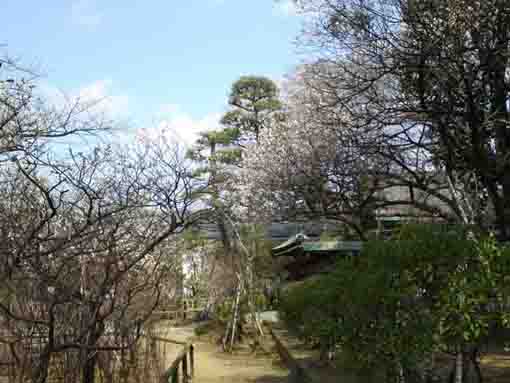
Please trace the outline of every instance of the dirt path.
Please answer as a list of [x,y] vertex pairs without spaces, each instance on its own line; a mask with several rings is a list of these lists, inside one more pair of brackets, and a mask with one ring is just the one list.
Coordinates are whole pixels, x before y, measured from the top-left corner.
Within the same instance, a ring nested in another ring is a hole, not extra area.
[[223,382],[242,383],[246,382],[269,383],[284,383],[288,381],[288,371],[274,363],[273,359],[269,357],[252,356],[248,352],[231,355],[220,352],[215,346],[203,343],[196,343],[196,361],[197,369],[195,375],[195,382],[200,383],[215,383]]
[[[208,343],[200,342],[194,342],[195,348],[195,375],[194,382],[199,383],[284,383],[288,382],[288,370],[276,363],[272,357],[255,355],[246,350],[236,352],[234,355],[221,352],[217,346]],[[189,341],[194,335],[192,327],[173,328],[162,326],[158,330],[159,336],[180,341]],[[166,365],[170,365],[183,346],[168,344],[161,349]]]

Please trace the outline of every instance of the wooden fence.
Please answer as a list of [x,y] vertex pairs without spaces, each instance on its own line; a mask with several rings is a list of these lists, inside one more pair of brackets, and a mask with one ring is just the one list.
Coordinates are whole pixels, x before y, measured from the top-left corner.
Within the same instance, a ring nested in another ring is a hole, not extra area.
[[200,299],[184,299],[179,306],[168,307],[167,309],[159,310],[152,313],[153,318],[158,319],[170,320],[176,322],[188,319],[192,319],[198,313],[202,312],[206,308],[207,300],[202,298]]
[[[184,343],[182,350],[174,360],[168,369],[164,373],[161,378],[160,383],[178,383],[180,382],[185,383],[189,382],[193,379],[194,375],[194,348],[193,344]],[[179,370],[183,371],[181,376]],[[162,341],[162,338],[157,340]]]

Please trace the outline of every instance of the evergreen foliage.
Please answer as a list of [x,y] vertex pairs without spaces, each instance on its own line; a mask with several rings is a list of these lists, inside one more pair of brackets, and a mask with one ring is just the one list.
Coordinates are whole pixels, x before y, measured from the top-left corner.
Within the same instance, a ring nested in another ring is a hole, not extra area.
[[403,228],[396,241],[369,241],[360,256],[340,260],[332,273],[303,283],[292,289],[284,296],[281,307],[284,320],[302,336],[325,347],[335,346],[341,349],[343,358],[348,358],[352,365],[360,369],[384,370],[388,375],[397,375],[400,368],[406,376],[424,376],[429,372],[423,363],[439,352],[454,353],[457,349],[470,350],[475,357],[468,361],[476,372],[478,347],[495,325],[508,326],[508,315],[505,305],[508,299],[508,273],[510,269],[510,249],[500,246],[491,238],[467,239],[471,233],[464,229],[433,225],[417,226],[410,225]]

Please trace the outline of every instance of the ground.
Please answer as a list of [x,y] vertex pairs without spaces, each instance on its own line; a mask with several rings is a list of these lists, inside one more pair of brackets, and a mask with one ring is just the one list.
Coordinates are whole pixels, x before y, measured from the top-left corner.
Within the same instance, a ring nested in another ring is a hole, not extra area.
[[197,355],[197,368],[195,376],[195,381],[203,383],[229,382],[236,383],[252,382],[263,383],[282,383],[287,382],[288,371],[277,363],[276,364],[272,356],[266,357],[250,355],[248,350],[239,351],[233,355],[222,353],[216,346],[205,343],[196,343]]
[[[196,362],[195,381],[202,383],[218,383],[222,382],[241,383],[283,383],[288,381],[289,371],[284,367],[275,353],[252,352],[249,347],[240,348],[231,354],[223,353],[214,342],[208,341],[207,337],[197,338],[194,332],[194,326],[179,327],[175,328],[162,323],[158,330],[158,335],[164,338],[185,342],[193,341],[195,348],[195,358]],[[295,338],[287,335],[285,331],[280,331],[279,336],[285,342],[293,356],[300,361],[315,378],[322,383],[331,383],[341,381],[347,383],[368,383],[368,379],[362,379],[332,366],[318,363],[318,352],[304,345]],[[510,382],[510,355],[505,352],[496,352],[492,351],[482,358],[481,364],[485,383],[505,383]],[[179,344],[166,344],[160,351],[163,355],[166,365],[169,366],[183,347]]]
[[[248,348],[242,348],[231,354],[223,353],[218,346],[209,342],[195,339],[193,326],[176,328],[160,326],[158,330],[158,336],[179,341],[192,341],[195,346],[195,381],[202,383],[283,383],[288,381],[288,370],[280,364],[275,354],[263,355],[253,352]],[[172,362],[183,346],[171,344],[166,344],[161,351],[168,367]]]

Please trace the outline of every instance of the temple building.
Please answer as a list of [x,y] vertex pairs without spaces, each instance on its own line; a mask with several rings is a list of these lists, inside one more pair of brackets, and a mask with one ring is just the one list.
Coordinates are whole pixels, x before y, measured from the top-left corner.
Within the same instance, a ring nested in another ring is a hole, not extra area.
[[310,276],[330,271],[339,257],[352,256],[356,256],[361,252],[362,246],[362,242],[358,241],[340,241],[336,240],[330,241],[310,241],[304,234],[297,234],[278,246],[272,248],[271,252],[272,256],[282,259],[282,263],[286,273],[284,279],[288,281],[296,281],[304,279]]

